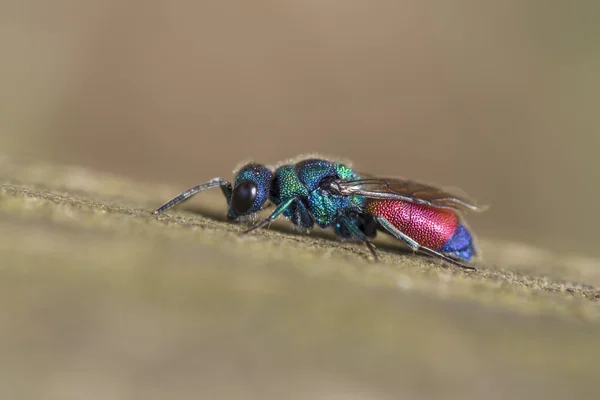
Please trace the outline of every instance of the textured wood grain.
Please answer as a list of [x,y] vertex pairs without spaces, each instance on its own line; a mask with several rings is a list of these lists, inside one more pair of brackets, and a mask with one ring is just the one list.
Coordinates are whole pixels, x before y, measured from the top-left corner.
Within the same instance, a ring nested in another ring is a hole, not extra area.
[[360,399],[435,398],[476,399],[594,397],[600,392],[597,380],[600,363],[600,263],[596,260],[557,254],[518,243],[502,243],[481,238],[485,259],[476,273],[463,272],[411,254],[391,241],[379,242],[382,262],[372,263],[363,247],[336,242],[326,235],[307,236],[287,230],[283,222],[244,238],[239,235],[240,227],[223,222],[223,205],[218,193],[207,193],[199,200],[156,218],[149,211],[180,189],[129,181],[77,168],[15,163],[0,157],[0,373],[1,398],[87,399],[126,398]]

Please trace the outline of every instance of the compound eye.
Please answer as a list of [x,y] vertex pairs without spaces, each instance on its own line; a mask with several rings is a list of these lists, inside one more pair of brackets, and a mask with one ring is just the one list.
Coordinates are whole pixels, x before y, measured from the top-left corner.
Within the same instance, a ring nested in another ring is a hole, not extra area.
[[253,181],[249,180],[245,180],[238,183],[233,190],[231,204],[232,208],[237,214],[242,215],[248,212],[252,207],[254,203],[257,196],[258,189],[257,184]]

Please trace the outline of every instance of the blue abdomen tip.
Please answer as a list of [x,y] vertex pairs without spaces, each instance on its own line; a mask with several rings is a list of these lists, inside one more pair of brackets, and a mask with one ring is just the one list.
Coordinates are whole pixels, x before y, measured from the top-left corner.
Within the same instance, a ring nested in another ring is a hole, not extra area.
[[452,236],[438,251],[446,255],[470,261],[476,253],[473,242],[473,239],[471,234],[463,224],[459,224],[458,228]]

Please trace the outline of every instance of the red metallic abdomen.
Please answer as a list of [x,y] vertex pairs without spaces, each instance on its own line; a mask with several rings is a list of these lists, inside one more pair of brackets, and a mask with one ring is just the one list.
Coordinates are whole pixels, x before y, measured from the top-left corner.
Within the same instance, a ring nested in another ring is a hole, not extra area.
[[450,239],[457,229],[459,224],[458,217],[452,210],[435,208],[423,205],[397,200],[372,200],[367,204],[366,208],[372,215],[384,218],[402,232],[423,246],[436,250],[441,247]]

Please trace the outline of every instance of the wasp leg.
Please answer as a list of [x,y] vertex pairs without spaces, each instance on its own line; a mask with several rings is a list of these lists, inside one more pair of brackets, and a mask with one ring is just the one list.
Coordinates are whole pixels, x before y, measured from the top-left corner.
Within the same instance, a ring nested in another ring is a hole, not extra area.
[[378,259],[375,249],[375,247],[369,240],[362,231],[353,224],[345,217],[341,217],[340,220],[354,235],[364,243],[370,252],[373,257],[376,262]]
[[165,203],[154,211],[153,214],[158,214],[165,211],[170,208],[188,199],[196,194],[201,191],[215,187],[220,186],[226,198],[228,203],[230,202],[232,189],[231,187],[231,183],[219,177],[213,179],[208,182],[191,188],[181,193]]
[[260,222],[254,225],[242,232],[244,234],[248,233],[257,229],[259,229],[271,223],[285,211],[297,198],[292,198],[278,205],[274,211],[266,218]]
[[465,265],[442,254],[427,247],[423,246],[418,243],[413,239],[403,233],[390,223],[386,219],[381,217],[377,217],[377,221],[390,233],[395,237],[403,241],[416,252],[416,251],[420,251],[431,256],[439,258],[453,265],[469,270],[476,270],[476,268],[472,266]]

